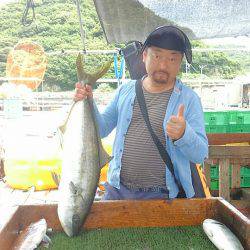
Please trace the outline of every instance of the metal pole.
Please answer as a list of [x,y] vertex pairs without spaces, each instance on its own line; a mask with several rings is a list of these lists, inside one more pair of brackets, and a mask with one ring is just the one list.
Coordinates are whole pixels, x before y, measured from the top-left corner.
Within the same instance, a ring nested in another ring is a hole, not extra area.
[[79,0],[76,0],[77,12],[78,17],[79,21],[80,30],[80,34],[83,46],[83,50],[84,54],[86,52],[85,43],[85,33],[83,28],[83,24],[84,24],[82,19],[81,16],[80,4]]

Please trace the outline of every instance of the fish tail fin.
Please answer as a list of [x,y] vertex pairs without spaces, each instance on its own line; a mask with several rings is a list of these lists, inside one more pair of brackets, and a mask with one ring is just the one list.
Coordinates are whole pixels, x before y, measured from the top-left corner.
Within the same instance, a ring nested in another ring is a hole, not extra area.
[[88,73],[84,70],[83,61],[83,55],[79,53],[76,61],[77,69],[78,79],[83,81],[85,83],[83,84],[93,85],[95,84],[97,80],[107,73],[111,65],[112,61],[109,61],[104,64],[98,68],[92,73]]
[[110,162],[113,157],[110,156],[103,147],[102,143],[100,141],[99,146],[99,150],[100,168],[104,167],[106,164]]
[[93,79],[91,84],[93,85],[94,83],[104,75],[106,74],[109,69],[111,65],[112,61],[109,61],[107,62],[97,69],[94,73],[90,74],[91,78]]

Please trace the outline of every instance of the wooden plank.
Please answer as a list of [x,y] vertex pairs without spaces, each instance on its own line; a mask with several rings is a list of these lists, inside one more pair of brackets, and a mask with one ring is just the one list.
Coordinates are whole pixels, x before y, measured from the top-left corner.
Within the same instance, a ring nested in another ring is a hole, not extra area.
[[50,190],[46,196],[46,202],[44,203],[49,204],[54,204],[58,203],[59,196],[58,198],[59,193],[57,189],[53,189],[55,190]]
[[235,207],[249,219],[250,219],[250,200],[231,200],[230,203]]
[[237,159],[230,159],[230,164],[238,164],[242,166],[247,165],[249,165],[250,167],[250,158],[242,159],[243,158],[239,158]]
[[250,220],[236,208],[228,202],[222,199],[221,199],[217,201],[217,219],[223,223],[230,228],[234,234],[238,237],[243,244],[244,249],[249,250],[250,250]]
[[26,191],[14,189],[11,195],[11,197],[8,203],[9,206],[16,206],[23,205],[30,195],[30,192],[28,191]]
[[[94,202],[89,215],[83,227],[86,228],[119,228],[140,226],[144,227],[149,226],[163,226],[200,225],[205,218],[214,216],[216,200],[214,199],[190,199],[180,200],[179,199],[172,202],[167,202],[164,200],[130,201],[116,201]],[[10,249],[19,231],[32,223],[42,218],[46,220],[49,228],[53,228],[54,231],[63,231],[57,215],[57,205],[26,205],[20,207],[13,215],[12,219],[0,230],[0,246],[4,249]]]
[[220,159],[219,162],[219,196],[224,198],[225,199],[229,201],[230,199],[229,179],[229,160],[227,159]]
[[[234,158],[230,159],[229,157],[229,160],[230,164],[234,164],[232,165],[237,164],[243,166],[243,165],[247,166],[245,165],[250,165],[250,158],[248,159],[247,157],[246,159],[236,158],[238,159]],[[215,158],[208,158],[210,159],[206,159],[205,162],[209,164],[214,165],[219,163],[219,159]]]
[[207,186],[210,187],[211,183],[210,164],[209,164],[206,162],[204,162],[204,172],[206,179]]
[[[211,198],[209,199],[177,199],[170,202],[163,200],[147,200],[135,201],[131,200],[94,202],[88,217],[83,227],[87,229],[108,228],[144,227],[161,227],[174,226],[201,225],[204,219],[209,218],[214,218],[221,221],[231,228],[245,245],[250,242],[248,239],[250,222],[248,218],[241,213],[235,208],[220,198]],[[57,205],[38,205],[20,206],[18,210],[12,218],[0,232],[0,246],[10,245],[14,241],[17,231],[27,226],[32,222],[45,218],[48,224],[54,231],[61,231],[62,229],[57,214]]]
[[231,143],[249,142],[250,142],[250,133],[234,133],[230,134],[224,133],[219,133],[217,134],[207,134],[209,145],[223,145]]
[[[163,200],[146,200],[142,201],[137,200],[117,201],[106,201],[94,202],[90,212],[84,224],[84,228],[88,229],[92,228],[115,228],[138,227],[158,227],[177,226],[200,225],[205,218],[212,217],[215,215],[215,209],[213,207],[215,204],[215,199],[177,199],[170,202]],[[48,223],[48,227],[52,227],[53,229],[61,231],[62,229],[57,214],[57,205],[31,205],[29,206],[20,206],[19,213],[20,217],[16,218],[23,225],[28,225],[31,221],[35,221],[41,218],[45,218]],[[28,217],[20,216],[23,214],[27,214],[28,210]]]
[[213,146],[209,146],[209,158],[236,158],[234,159],[241,158],[250,159],[250,146],[227,146],[215,145],[211,145]]
[[0,206],[0,213],[1,217],[0,222],[0,249],[11,249],[12,244],[17,236],[18,235],[18,231],[19,225],[18,226],[19,221],[17,220],[13,220],[18,209],[18,207],[17,206],[13,207],[4,206]]
[[33,191],[25,202],[26,205],[31,205],[36,204],[38,205],[47,203],[46,202],[46,195],[47,191],[34,191],[34,193]]
[[241,182],[240,184],[241,180],[240,173],[241,166],[239,164],[235,164],[233,165],[232,166],[232,177],[231,175],[232,181],[232,186],[230,187],[235,188],[240,188]]
[[[0,221],[0,233],[3,228],[8,222],[12,217],[13,215],[17,210],[18,206],[10,206],[12,207],[5,205],[1,205],[0,208],[0,216],[1,214]],[[0,245],[1,247],[1,243]]]
[[243,188],[242,191],[242,199],[249,201],[250,204],[250,188]]
[[33,193],[25,203],[25,205],[44,204],[54,204],[58,202],[58,190],[46,190],[44,191],[37,191]]

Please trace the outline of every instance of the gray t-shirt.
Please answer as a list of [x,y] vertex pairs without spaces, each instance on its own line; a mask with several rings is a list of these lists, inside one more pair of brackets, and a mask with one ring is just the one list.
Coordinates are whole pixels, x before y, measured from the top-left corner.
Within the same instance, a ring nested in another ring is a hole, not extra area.
[[[166,168],[164,163],[155,144],[152,139],[142,115],[140,109],[138,102],[136,97],[134,105],[132,119],[126,135],[122,159],[121,176],[120,174],[121,182],[130,189],[147,188],[157,187],[166,188],[166,183],[165,178]],[[160,93],[150,93],[143,89],[146,104],[151,125],[154,131],[164,146],[166,144],[163,126],[163,122],[170,97],[172,93],[173,89]]]

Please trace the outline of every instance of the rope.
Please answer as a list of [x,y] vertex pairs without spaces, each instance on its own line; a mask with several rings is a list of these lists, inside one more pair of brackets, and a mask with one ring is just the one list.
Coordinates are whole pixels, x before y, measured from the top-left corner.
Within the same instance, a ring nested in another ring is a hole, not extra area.
[[[32,24],[32,23],[35,19],[35,5],[33,0],[27,0],[24,12],[22,17],[21,22],[23,25],[24,26],[28,26]],[[30,19],[28,19],[28,15],[30,10],[32,10],[32,18]]]
[[83,50],[84,54],[86,54],[85,39],[85,32],[83,26],[84,25],[81,15],[80,3],[79,0],[76,0],[77,12],[78,17],[79,21],[80,30],[80,34],[83,46]]

